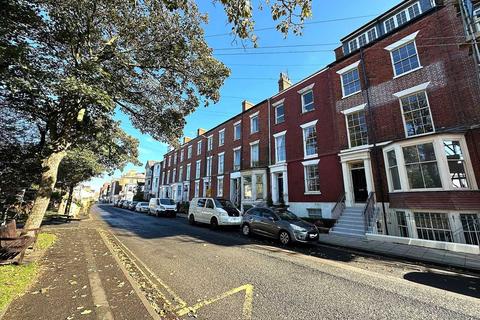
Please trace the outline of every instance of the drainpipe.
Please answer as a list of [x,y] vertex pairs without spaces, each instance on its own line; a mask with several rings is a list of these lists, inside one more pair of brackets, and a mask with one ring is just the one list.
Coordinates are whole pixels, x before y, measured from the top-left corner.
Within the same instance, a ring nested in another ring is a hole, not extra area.
[[372,150],[376,152],[374,152],[375,167],[377,171],[377,178],[376,184],[379,188],[379,195],[382,200],[382,208],[385,226],[385,231],[386,235],[389,235],[388,230],[388,226],[384,201],[383,183],[381,177],[381,170],[378,159],[378,153],[376,149],[377,148],[376,135],[373,118],[373,112],[371,112],[369,92],[370,87],[368,77],[366,71],[366,66],[364,58],[364,52],[363,48],[360,48],[360,57],[362,68],[363,77],[365,81],[367,106],[366,105],[367,115],[367,123],[369,127],[369,136],[371,136],[373,145]]
[[268,198],[272,199],[272,189],[270,171],[270,167],[272,164],[272,158],[271,153],[272,155],[271,144],[271,100],[272,99],[268,98],[268,113],[267,111],[268,117],[268,166],[266,171],[267,175],[266,188],[266,200],[268,204]]

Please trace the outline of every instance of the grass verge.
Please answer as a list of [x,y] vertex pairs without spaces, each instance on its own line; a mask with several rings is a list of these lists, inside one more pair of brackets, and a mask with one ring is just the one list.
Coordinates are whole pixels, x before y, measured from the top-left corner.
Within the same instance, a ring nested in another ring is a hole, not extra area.
[[[12,300],[19,295],[25,292],[30,285],[31,285],[39,271],[39,267],[38,263],[35,262],[23,265],[10,265],[0,266],[0,315]],[[51,246],[56,241],[56,236],[52,234],[43,233],[38,236],[37,242],[35,246],[35,250],[45,250]]]

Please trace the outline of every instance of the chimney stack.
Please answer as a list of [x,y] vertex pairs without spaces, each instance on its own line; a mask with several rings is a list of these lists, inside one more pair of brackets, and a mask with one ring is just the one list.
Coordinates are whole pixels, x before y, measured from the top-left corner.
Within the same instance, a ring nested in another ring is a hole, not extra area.
[[246,100],[243,100],[242,103],[242,112],[243,112],[253,107],[254,105],[253,103]]
[[190,140],[191,142],[191,138],[189,137],[184,137],[183,140],[183,144],[185,144],[189,142]]
[[280,77],[278,81],[279,92],[280,92],[290,87],[292,84],[290,80],[286,74],[282,72],[280,73]]
[[197,131],[197,137],[203,135],[206,131],[206,130],[202,128],[198,128]]

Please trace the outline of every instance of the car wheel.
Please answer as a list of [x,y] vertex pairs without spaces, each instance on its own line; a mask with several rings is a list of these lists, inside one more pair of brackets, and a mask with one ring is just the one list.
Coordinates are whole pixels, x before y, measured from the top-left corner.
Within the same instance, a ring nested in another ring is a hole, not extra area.
[[242,227],[242,233],[243,235],[248,237],[249,235],[250,237],[251,233],[250,226],[248,224],[244,224]]
[[218,222],[217,218],[213,217],[210,222],[210,226],[212,230],[214,230],[218,228]]
[[189,214],[188,221],[190,225],[195,225],[195,219],[193,214],[191,214],[190,216]]
[[287,245],[289,244],[291,240],[290,236],[288,232],[284,230],[281,230],[279,234],[279,240],[282,245]]

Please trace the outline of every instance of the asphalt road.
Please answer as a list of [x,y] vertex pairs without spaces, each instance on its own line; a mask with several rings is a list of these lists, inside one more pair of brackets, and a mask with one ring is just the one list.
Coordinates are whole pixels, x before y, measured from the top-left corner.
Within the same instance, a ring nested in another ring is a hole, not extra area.
[[[245,238],[235,229],[213,231],[203,226],[190,226],[184,218],[157,218],[106,205],[98,205],[94,209],[96,219],[103,220],[116,237],[145,264],[166,287],[166,295],[172,295],[181,315],[182,305],[193,306],[199,319],[296,319],[480,319],[480,277],[435,269],[387,259],[368,257],[338,249],[312,245],[299,245],[285,249],[268,240]],[[190,318],[185,313],[181,318]]]

